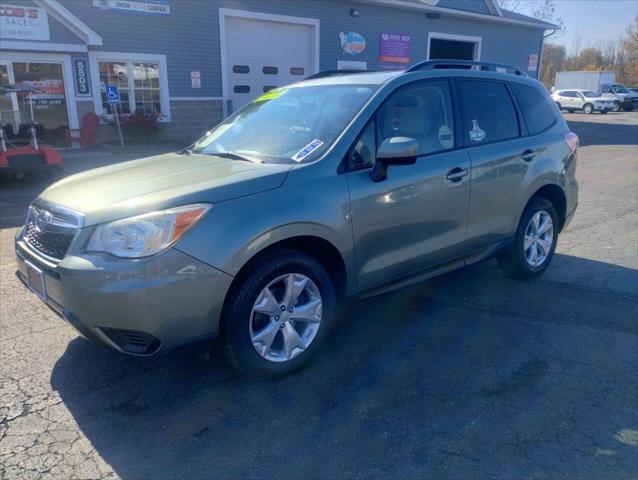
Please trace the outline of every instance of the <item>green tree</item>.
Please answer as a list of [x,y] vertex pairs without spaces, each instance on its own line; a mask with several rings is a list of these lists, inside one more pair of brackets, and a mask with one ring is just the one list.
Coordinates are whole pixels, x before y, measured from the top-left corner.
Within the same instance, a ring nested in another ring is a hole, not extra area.
[[540,79],[545,86],[549,89],[553,86],[556,72],[564,69],[567,56],[565,46],[554,44],[549,42],[544,44],[541,68],[541,74]]

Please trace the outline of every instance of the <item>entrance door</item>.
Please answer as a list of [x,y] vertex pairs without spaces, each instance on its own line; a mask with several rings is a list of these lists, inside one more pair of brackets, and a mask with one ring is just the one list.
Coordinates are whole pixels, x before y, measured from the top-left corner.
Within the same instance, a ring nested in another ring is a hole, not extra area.
[[474,37],[446,34],[430,33],[429,36],[427,58],[430,60],[443,59],[466,60],[479,60],[480,56],[480,49],[481,39],[478,37]]
[[226,16],[225,20],[226,42],[226,83],[227,97],[232,103],[227,110],[229,115],[256,97],[274,88],[302,80],[315,72],[315,26],[310,24],[291,23],[233,16]]
[[62,63],[28,62],[12,62],[15,83],[30,85],[41,91],[30,95],[18,95],[17,99],[20,122],[23,125],[31,123],[30,102],[33,102],[33,110],[35,122],[43,126],[43,140],[54,146],[65,146],[65,133],[69,126]]

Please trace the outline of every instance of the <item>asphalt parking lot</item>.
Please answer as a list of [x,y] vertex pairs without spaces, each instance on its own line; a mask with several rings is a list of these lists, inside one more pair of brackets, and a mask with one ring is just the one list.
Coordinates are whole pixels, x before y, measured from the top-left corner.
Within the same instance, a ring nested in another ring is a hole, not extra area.
[[[89,344],[15,280],[12,239],[29,203],[45,185],[36,179],[4,181],[0,193],[0,478],[285,478],[519,478],[620,479],[638,476],[638,113],[600,115],[567,114],[571,127],[581,138],[578,178],[582,189],[577,216],[561,237],[554,262],[544,276],[531,282],[507,279],[492,261],[350,306],[316,361],[298,375],[276,382],[259,382],[243,377],[225,364],[215,349],[210,358],[191,352],[177,352],[161,359],[133,359]],[[71,170],[122,159],[127,155],[81,157],[74,153]]]

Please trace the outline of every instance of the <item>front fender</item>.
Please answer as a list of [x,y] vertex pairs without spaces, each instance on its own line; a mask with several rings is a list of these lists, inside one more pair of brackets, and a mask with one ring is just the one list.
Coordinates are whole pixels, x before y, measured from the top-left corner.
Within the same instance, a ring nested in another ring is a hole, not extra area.
[[[248,261],[266,248],[280,241],[301,236],[312,236],[325,240],[336,247],[344,261],[347,271],[354,272],[353,242],[348,190],[345,176],[330,171],[325,175],[312,165],[292,171],[284,185],[278,189],[215,204],[205,218],[201,221],[174,247],[234,277]],[[355,282],[349,275],[347,288],[350,292]]]

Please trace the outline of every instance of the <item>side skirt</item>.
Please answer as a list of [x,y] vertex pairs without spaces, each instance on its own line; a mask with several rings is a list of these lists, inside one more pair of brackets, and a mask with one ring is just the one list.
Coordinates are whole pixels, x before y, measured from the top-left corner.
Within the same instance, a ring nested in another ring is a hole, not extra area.
[[512,244],[515,238],[509,238],[486,246],[476,250],[463,257],[458,257],[412,274],[394,279],[376,286],[371,287],[364,290],[354,296],[359,299],[364,299],[385,293],[427,280],[476,263],[492,258]]

